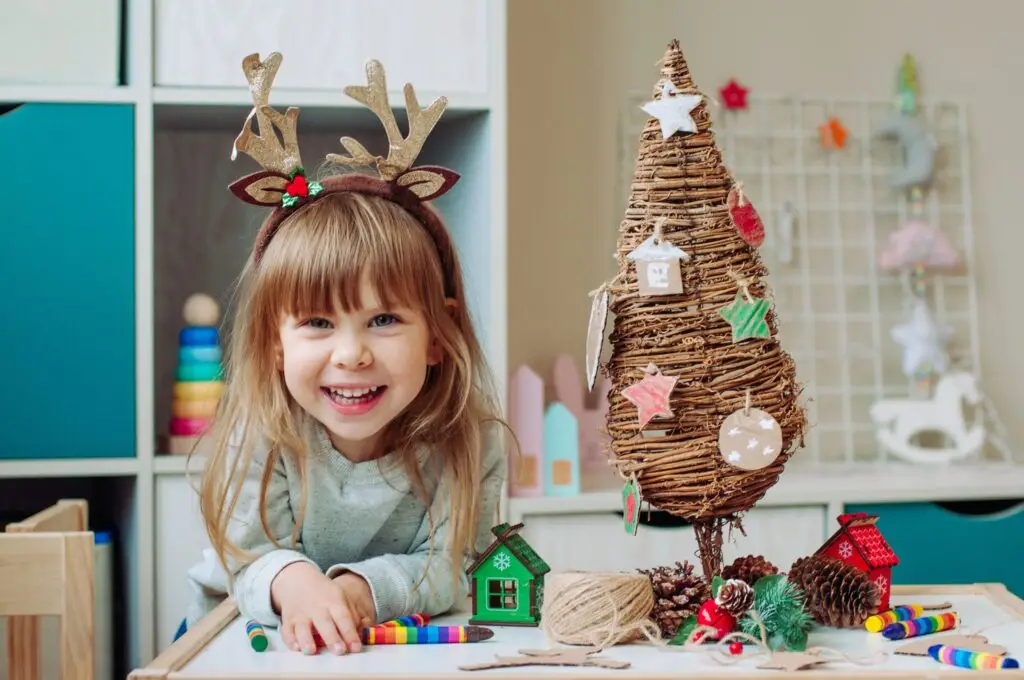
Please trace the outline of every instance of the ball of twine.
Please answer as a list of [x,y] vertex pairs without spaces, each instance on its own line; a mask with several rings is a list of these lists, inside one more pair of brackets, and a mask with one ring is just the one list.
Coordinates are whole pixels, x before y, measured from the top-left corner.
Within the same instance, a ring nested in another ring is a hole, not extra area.
[[541,625],[549,639],[563,644],[586,645],[601,648],[642,638],[654,641],[660,639],[659,627],[650,618],[655,602],[653,589],[647,575],[627,573],[566,571],[549,573],[545,578],[544,596],[541,612]]

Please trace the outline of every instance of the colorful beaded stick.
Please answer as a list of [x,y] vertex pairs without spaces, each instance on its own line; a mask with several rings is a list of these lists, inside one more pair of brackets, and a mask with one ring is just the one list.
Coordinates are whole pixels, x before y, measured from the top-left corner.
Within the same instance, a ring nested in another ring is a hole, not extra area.
[[[283,57],[275,51],[262,61],[257,53],[243,58],[242,68],[248,82],[254,105],[233,145],[231,157],[235,161],[239,150],[256,160],[264,169],[236,180],[229,187],[233,194],[247,203],[275,208],[257,235],[253,256],[257,263],[282,221],[304,206],[333,193],[353,192],[380,197],[399,204],[419,220],[430,234],[438,249],[444,271],[450,274],[454,260],[454,251],[451,239],[440,218],[428,203],[451,189],[461,176],[445,167],[413,165],[427,138],[447,106],[447,98],[439,97],[425,108],[421,107],[411,83],[403,87],[410,132],[403,137],[389,103],[384,67],[377,60],[366,62],[367,86],[345,87],[345,94],[368,107],[382,123],[389,143],[388,156],[373,155],[359,142],[347,136],[339,140],[349,155],[329,154],[325,158],[332,163],[349,166],[375,166],[378,176],[357,172],[351,172],[315,181],[307,177],[301,158],[297,134],[298,107],[289,107],[283,115],[269,105],[269,95]],[[258,128],[258,134],[251,127],[254,118]]]

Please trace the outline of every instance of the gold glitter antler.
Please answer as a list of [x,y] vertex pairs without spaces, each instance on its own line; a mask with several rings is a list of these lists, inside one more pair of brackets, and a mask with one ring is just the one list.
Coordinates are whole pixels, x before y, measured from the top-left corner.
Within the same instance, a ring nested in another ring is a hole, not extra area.
[[[248,82],[254,105],[232,147],[231,159],[235,160],[239,151],[248,155],[263,167],[264,171],[251,174],[238,180],[230,186],[231,191],[242,200],[258,205],[280,205],[288,185],[294,174],[302,174],[302,165],[297,136],[297,120],[300,109],[290,106],[283,115],[269,105],[269,95],[282,60],[282,55],[274,51],[262,62],[258,53],[249,55],[242,60],[242,68]],[[259,134],[252,132],[252,121],[255,116]]]
[[[242,65],[252,96],[254,106],[234,144],[231,157],[234,161],[239,151],[245,153],[261,164],[265,169],[275,171],[286,175],[301,164],[297,135],[297,120],[300,109],[290,106],[283,115],[268,105],[270,91],[282,60],[282,55],[276,52],[269,55],[266,60],[261,62],[258,54],[249,55],[243,61]],[[260,134],[254,134],[251,127],[251,120],[255,114]],[[277,136],[274,127],[281,131],[281,141]]]
[[371,60],[366,63],[367,86],[349,86],[344,90],[347,95],[368,107],[380,120],[388,137],[389,148],[387,157],[371,154],[361,143],[350,137],[342,137],[340,142],[350,155],[330,154],[326,157],[330,162],[347,165],[376,165],[381,178],[407,188],[424,201],[445,193],[460,177],[450,170],[434,166],[412,167],[427,138],[447,106],[447,98],[439,97],[425,109],[420,106],[412,84],[407,83],[403,89],[409,121],[409,135],[403,138],[388,100],[388,93],[384,68],[379,61]]

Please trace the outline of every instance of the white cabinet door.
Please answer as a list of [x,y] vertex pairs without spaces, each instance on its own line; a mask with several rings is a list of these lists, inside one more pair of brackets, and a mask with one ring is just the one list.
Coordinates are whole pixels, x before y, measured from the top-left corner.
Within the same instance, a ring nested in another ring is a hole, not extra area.
[[[522,534],[553,570],[626,571],[669,564],[685,560],[701,568],[692,527],[663,528],[640,525],[636,537],[625,533],[620,515],[605,513],[550,515],[525,515]],[[813,553],[824,542],[826,526],[826,506],[809,506],[805,507],[774,507],[751,510],[745,517],[743,523],[746,536],[734,531],[727,535],[723,552],[726,565],[740,555],[760,554],[784,571],[799,557]]]
[[198,497],[191,485],[198,485],[198,477],[194,474],[190,477],[183,475],[161,475],[156,478],[155,495],[156,499],[155,514],[155,585],[156,647],[157,653],[171,644],[193,595],[186,581],[186,571],[201,559],[201,551],[209,545],[202,523]]
[[245,55],[257,52],[263,57],[278,50],[285,56],[274,86],[337,91],[339,102],[349,99],[341,92],[344,86],[365,84],[364,62],[378,58],[387,70],[389,89],[399,93],[405,82],[412,82],[419,92],[450,94],[466,93],[486,94],[488,90],[489,42],[489,3],[478,0],[391,0],[382,3],[359,0],[321,0],[296,4],[272,0],[155,0],[155,84],[159,86],[208,87],[246,87],[240,64]]

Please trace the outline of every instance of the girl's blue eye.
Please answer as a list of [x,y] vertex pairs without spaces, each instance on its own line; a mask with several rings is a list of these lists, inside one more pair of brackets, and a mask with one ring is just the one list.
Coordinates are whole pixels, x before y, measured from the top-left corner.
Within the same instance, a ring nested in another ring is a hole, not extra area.
[[330,327],[330,323],[327,319],[321,318],[311,318],[305,322],[307,326],[318,329],[326,329]]
[[398,322],[398,318],[391,314],[380,314],[373,317],[370,323],[372,327],[383,327],[391,325]]

